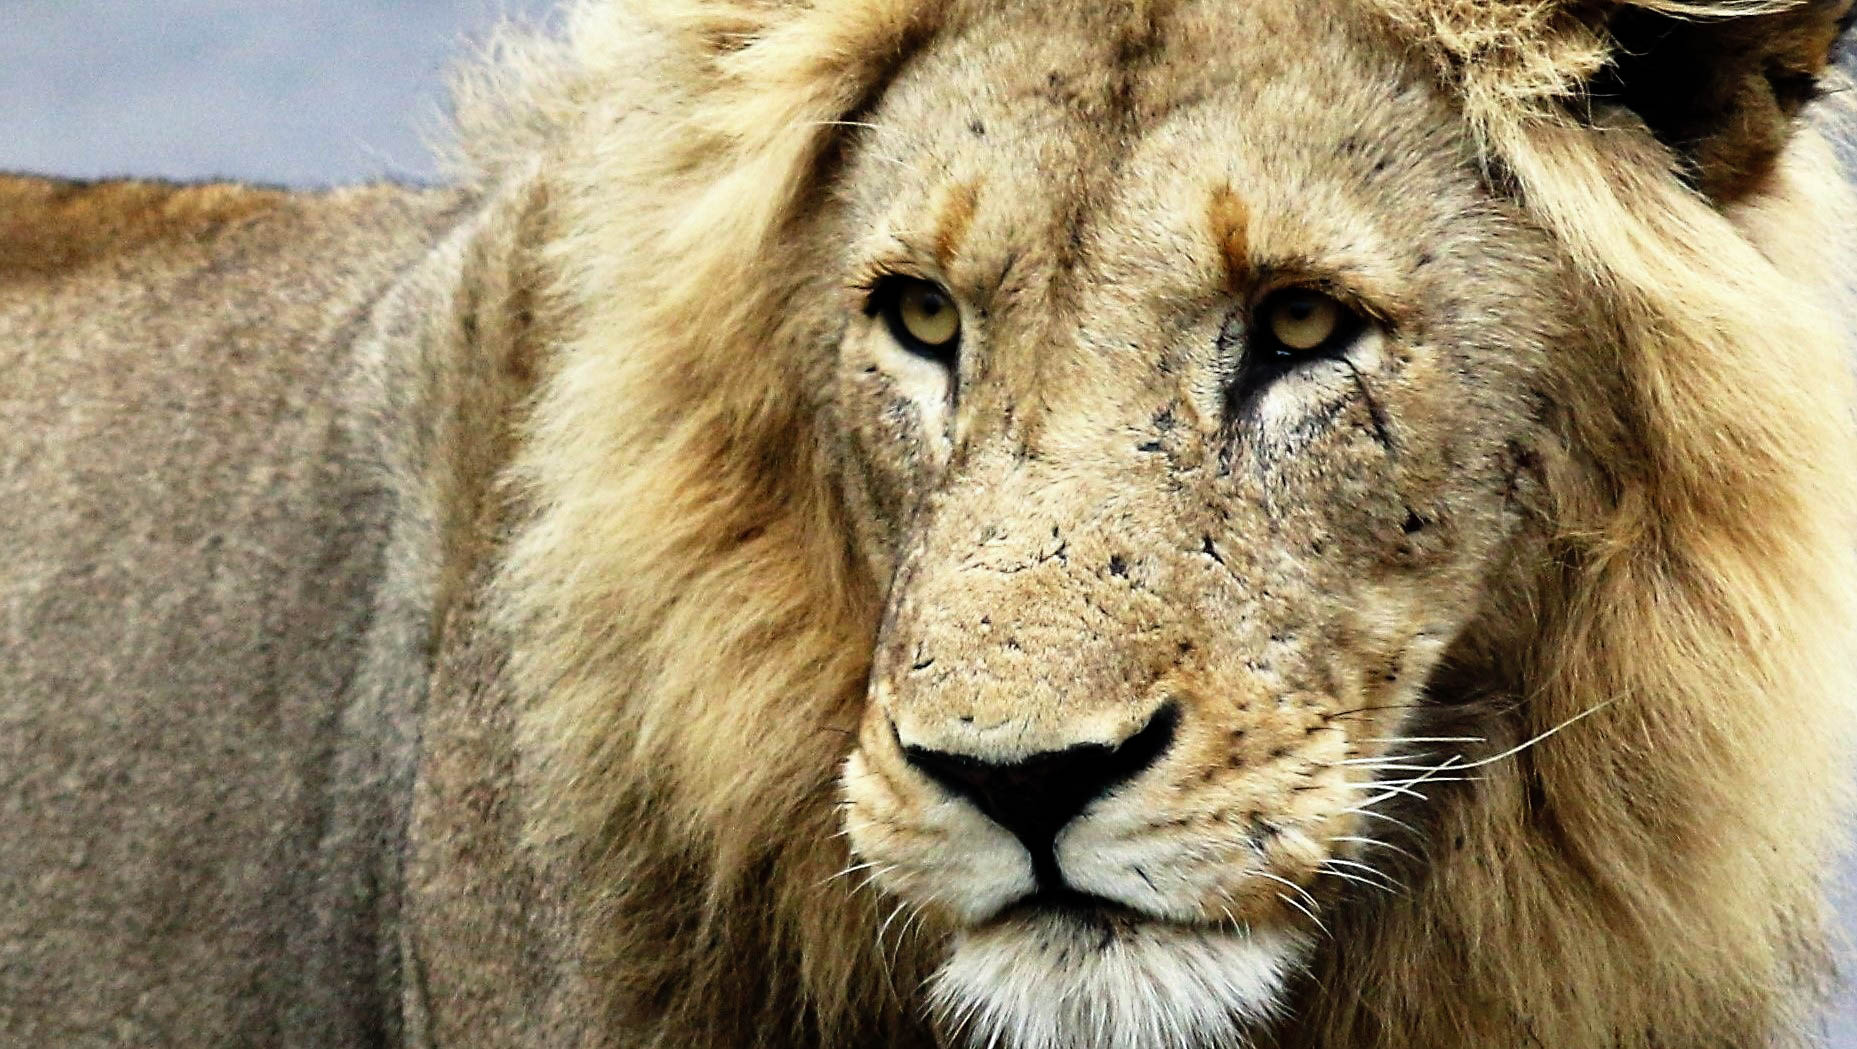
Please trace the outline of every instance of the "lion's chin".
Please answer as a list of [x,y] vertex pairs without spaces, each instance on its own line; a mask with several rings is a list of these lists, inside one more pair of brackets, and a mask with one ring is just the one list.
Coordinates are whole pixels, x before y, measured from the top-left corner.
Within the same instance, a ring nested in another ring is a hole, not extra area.
[[1245,1033],[1279,1009],[1284,981],[1307,947],[1291,934],[1262,930],[1188,926],[1116,916],[1034,911],[1014,914],[958,936],[949,959],[932,980],[932,1003],[942,1022],[976,1046],[1033,1049],[1223,1049],[1247,1044]]

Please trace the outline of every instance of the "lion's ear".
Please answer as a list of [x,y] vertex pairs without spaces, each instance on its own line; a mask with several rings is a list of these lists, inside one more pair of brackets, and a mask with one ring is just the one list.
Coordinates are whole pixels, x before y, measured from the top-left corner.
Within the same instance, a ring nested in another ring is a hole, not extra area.
[[1821,82],[1857,11],[1852,0],[1674,2],[1670,0],[1641,0],[1616,6],[1604,27],[1615,46],[1609,63],[1590,85],[1593,102],[1621,105],[1634,112],[1667,147],[1677,154],[1697,188],[1719,204],[1733,201],[1757,190],[1789,138],[1801,109],[1820,94]]

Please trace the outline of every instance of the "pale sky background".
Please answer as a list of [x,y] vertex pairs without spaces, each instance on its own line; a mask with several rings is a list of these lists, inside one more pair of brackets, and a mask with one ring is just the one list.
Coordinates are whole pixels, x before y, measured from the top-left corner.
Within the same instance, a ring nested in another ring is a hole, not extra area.
[[[307,186],[385,177],[423,181],[436,177],[424,143],[442,123],[444,65],[503,13],[538,19],[552,7],[545,0],[0,0],[0,169],[92,177],[134,175],[187,179],[228,177]],[[1857,1049],[1857,989],[1846,987],[1828,1024],[1827,1045],[1835,1049]],[[1857,940],[1857,863],[1844,886],[1852,938]],[[1857,956],[1847,951],[1846,969],[1857,977]]]
[[0,0],[0,169],[51,171],[74,176],[155,175],[173,178],[233,177],[304,186],[385,177],[427,179],[434,173],[422,132],[441,128],[443,68],[503,12],[538,19],[552,8],[548,0]]

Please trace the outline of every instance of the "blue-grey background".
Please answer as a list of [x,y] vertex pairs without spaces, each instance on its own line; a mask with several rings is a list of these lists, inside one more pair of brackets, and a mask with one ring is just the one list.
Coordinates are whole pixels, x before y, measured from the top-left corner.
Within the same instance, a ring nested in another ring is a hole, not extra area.
[[[0,0],[0,168],[93,177],[129,174],[175,178],[229,177],[298,185],[318,185],[384,177],[425,181],[436,176],[424,140],[443,126],[442,70],[501,16],[543,19],[550,0],[63,0]],[[1857,988],[1845,988],[1828,1023],[1828,1044],[1836,1049],[1857,1049]],[[1847,925],[1857,931],[1856,872],[1844,882]],[[1857,976],[1857,953],[1845,966]]]
[[187,178],[223,176],[302,185],[381,177],[430,179],[434,167],[420,133],[441,127],[443,67],[501,15],[541,19],[551,7],[549,0],[0,0],[0,169],[51,171],[81,176],[132,174]]

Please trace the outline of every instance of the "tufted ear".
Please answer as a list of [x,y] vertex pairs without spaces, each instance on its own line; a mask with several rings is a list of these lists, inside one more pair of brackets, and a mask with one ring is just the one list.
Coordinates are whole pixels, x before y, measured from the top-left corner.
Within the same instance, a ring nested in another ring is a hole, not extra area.
[[1692,184],[1717,203],[1731,202],[1758,189],[1789,137],[1800,111],[1820,94],[1822,81],[1857,12],[1852,0],[1747,0],[1707,3],[1642,0],[1615,6],[1603,29],[1613,45],[1608,63],[1591,81],[1589,96],[1595,105],[1619,105],[1634,112],[1681,161]]

